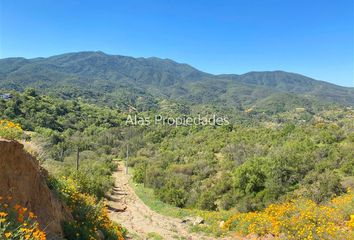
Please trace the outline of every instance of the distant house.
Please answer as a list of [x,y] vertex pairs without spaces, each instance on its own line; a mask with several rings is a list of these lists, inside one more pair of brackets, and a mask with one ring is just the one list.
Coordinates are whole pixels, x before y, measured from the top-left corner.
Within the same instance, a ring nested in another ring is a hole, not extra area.
[[2,99],[6,101],[12,98],[12,94],[8,93],[4,93],[6,94],[2,94],[0,95],[1,99]]

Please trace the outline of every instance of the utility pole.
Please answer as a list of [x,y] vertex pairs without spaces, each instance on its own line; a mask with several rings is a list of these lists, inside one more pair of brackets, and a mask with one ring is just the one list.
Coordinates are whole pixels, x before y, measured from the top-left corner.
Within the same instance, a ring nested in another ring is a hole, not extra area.
[[129,152],[129,142],[131,138],[131,128],[129,125],[127,135],[127,142],[126,157],[126,163],[125,161],[126,169],[126,174],[128,174],[128,168]]
[[128,168],[129,152],[129,142],[131,138],[132,134],[131,130],[131,126],[129,124],[127,131],[127,138],[126,140],[127,144],[126,155],[126,159],[125,166],[126,164],[126,169],[125,171],[127,175],[128,173]]

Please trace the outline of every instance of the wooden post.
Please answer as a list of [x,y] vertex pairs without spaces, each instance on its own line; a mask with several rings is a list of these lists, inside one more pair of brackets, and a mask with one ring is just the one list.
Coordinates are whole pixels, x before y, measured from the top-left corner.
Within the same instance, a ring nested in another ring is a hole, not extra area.
[[63,163],[64,157],[64,146],[61,150],[60,161],[62,161]]
[[129,144],[127,144],[126,159],[126,174],[128,174],[128,166],[129,152]]
[[76,169],[78,172],[79,168],[79,147],[77,147],[77,154],[76,165]]
[[144,166],[145,164],[144,169],[144,187],[146,187],[146,177],[147,167],[147,163],[145,159],[145,163]]

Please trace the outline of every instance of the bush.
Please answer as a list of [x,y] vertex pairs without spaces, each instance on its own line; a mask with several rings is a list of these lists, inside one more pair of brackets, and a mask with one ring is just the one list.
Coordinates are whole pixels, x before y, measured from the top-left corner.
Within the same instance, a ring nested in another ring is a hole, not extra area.
[[184,178],[185,177],[176,175],[172,175],[169,179],[166,179],[167,182],[165,186],[160,189],[156,192],[159,198],[163,201],[178,207],[184,207],[187,201],[187,198],[188,194],[185,188],[186,183]]
[[137,183],[144,183],[145,179],[146,172],[146,168],[145,164],[140,163],[135,166],[134,171],[133,180]]
[[69,207],[71,209],[74,220],[70,222],[63,222],[63,228],[64,234],[67,239],[76,240],[98,239],[98,231],[102,232],[105,240],[124,240],[124,229],[120,226],[109,219],[108,214],[108,209],[103,201],[98,201],[95,197],[80,192],[77,182],[73,179],[69,177],[65,177],[58,179],[50,178],[49,183],[51,187],[57,191],[59,195]]
[[0,120],[0,137],[13,140],[16,139],[20,139],[23,135],[23,131],[20,125],[7,120]]
[[110,164],[105,162],[94,161],[92,164],[92,162],[82,165],[79,171],[73,170],[68,170],[67,174],[77,183],[78,189],[80,192],[89,194],[93,195],[98,198],[103,198],[106,193],[110,190],[114,183],[112,176],[111,177],[112,172],[110,168]]

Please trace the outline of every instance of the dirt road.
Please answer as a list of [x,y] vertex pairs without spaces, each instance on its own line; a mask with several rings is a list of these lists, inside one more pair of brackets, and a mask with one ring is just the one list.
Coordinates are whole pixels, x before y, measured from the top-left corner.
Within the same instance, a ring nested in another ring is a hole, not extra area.
[[211,240],[212,238],[195,234],[188,231],[188,224],[182,223],[180,219],[164,216],[153,211],[141,201],[129,184],[129,180],[130,176],[125,174],[123,166],[119,164],[118,171],[113,175],[116,179],[116,183],[112,194],[109,198],[109,206],[111,219],[120,223],[126,228],[128,229],[130,239],[175,239],[198,240]]

